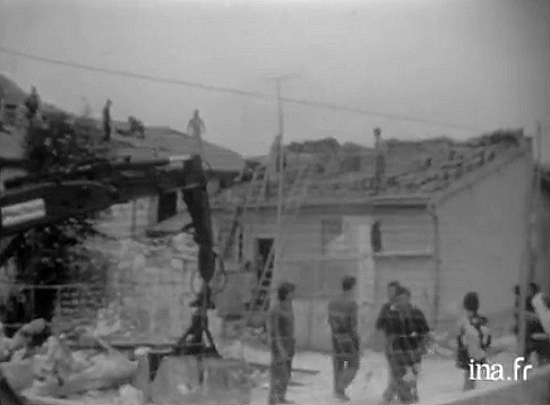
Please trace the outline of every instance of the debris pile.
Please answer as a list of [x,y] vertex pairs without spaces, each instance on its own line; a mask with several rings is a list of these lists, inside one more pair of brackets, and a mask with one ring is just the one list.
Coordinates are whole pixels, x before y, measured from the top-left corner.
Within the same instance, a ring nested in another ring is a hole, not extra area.
[[64,334],[56,335],[49,335],[49,327],[43,319],[39,319],[26,324],[17,331],[13,338],[8,338],[2,333],[0,337],[0,350],[2,354],[0,369],[13,390],[27,397],[43,397],[64,398],[88,392],[92,390],[103,390],[111,388],[118,388],[130,383],[137,369],[138,362],[113,349],[98,337],[94,337],[94,331],[80,331],[87,333],[90,338],[98,341],[103,346],[103,350],[83,350],[73,351],[71,347],[79,337],[75,332],[71,337]]
[[47,352],[42,355],[35,355],[33,361],[33,371],[35,378],[31,387],[25,390],[25,395],[31,397],[67,397],[71,395],[84,393],[93,390],[107,389],[121,386],[131,381],[137,369],[137,361],[131,361],[124,355],[115,351],[111,351],[106,354],[102,353],[79,351],[74,353],[69,349],[65,336],[58,338],[51,336],[44,348]]
[[115,335],[124,340],[130,339],[145,341],[153,339],[157,341],[172,340],[182,335],[190,321],[192,310],[189,305],[194,298],[194,290],[191,285],[196,272],[197,247],[190,235],[182,234],[160,239],[144,238],[140,240],[127,239],[118,242],[95,240],[89,242],[94,249],[101,250],[111,258],[108,274],[108,301],[97,315],[97,320],[105,331],[103,335]]

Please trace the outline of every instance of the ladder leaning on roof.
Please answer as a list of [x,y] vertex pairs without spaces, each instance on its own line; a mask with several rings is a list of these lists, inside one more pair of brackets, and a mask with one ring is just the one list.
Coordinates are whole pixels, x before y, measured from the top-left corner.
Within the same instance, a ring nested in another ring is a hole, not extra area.
[[[264,321],[270,300],[271,284],[272,274],[270,274],[275,263],[275,254],[281,259],[284,248],[284,243],[280,243],[281,252],[276,252],[275,243],[271,248],[269,253],[259,280],[248,309],[245,314],[243,328],[240,335],[241,348],[242,348],[246,330],[250,325],[254,315],[259,315]],[[307,194],[314,172],[314,166],[308,163],[301,166],[287,196],[283,201],[283,218],[293,222],[296,218],[303,202]]]
[[221,255],[222,260],[226,260],[230,256],[230,252],[234,245],[236,233],[240,224],[249,207],[256,207],[256,214],[265,198],[270,169],[275,161],[276,157],[275,151],[277,150],[278,137],[276,137],[267,160],[267,166],[260,165],[254,170],[252,179],[244,196],[236,207],[232,219],[229,231],[222,244]]

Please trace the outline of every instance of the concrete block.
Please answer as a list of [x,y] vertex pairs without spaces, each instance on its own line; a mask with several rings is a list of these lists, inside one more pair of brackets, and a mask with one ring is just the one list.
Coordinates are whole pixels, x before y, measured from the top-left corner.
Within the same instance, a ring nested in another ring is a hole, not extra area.
[[169,356],[162,359],[150,388],[152,402],[159,405],[181,403],[183,394],[197,388],[199,384],[199,371],[197,358],[192,356],[178,357]]
[[[152,402],[159,405],[180,403],[191,404],[210,404],[241,405],[250,403],[251,385],[245,373],[244,364],[237,361],[207,358],[199,362],[196,357],[191,356],[175,357],[170,356],[162,359],[160,366],[150,387]],[[204,379],[201,385],[199,376],[203,373]]]

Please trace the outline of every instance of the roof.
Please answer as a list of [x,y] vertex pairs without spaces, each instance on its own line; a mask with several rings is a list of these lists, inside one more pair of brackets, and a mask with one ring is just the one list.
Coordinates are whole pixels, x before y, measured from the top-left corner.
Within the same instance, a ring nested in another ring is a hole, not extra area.
[[[116,153],[120,156],[131,156],[132,160],[137,160],[155,158],[165,158],[177,155],[188,155],[199,154],[199,149],[197,141],[189,135],[166,126],[153,126],[145,127],[145,133],[143,138],[116,133],[116,129],[129,130],[129,125],[125,122],[114,122],[114,130],[111,139],[126,142],[129,146],[117,149]],[[241,172],[244,167],[244,160],[240,154],[204,140],[202,141],[203,146],[204,158],[209,165],[215,170],[232,171]]]
[[[386,143],[386,186],[382,191],[376,192],[373,186],[375,158],[374,150],[362,149],[360,154],[346,153],[331,159],[324,155],[318,155],[316,160],[313,154],[289,154],[287,161],[287,183],[284,187],[288,190],[300,162],[313,161],[320,169],[312,176],[303,204],[323,205],[328,204],[354,204],[360,201],[371,204],[402,204],[415,205],[441,199],[447,194],[455,192],[466,182],[476,181],[479,176],[494,167],[504,164],[531,148],[531,142],[519,131],[500,131],[464,142],[455,142],[446,138],[442,138],[423,141],[408,141],[402,142],[394,140]],[[243,183],[217,196],[212,205],[216,208],[238,200],[248,189],[248,183]],[[267,207],[273,205],[277,195],[277,179],[275,175],[267,190],[267,200],[263,205]]]
[[[131,136],[123,136],[119,134],[113,134],[110,146],[114,148],[114,155],[120,157],[130,156],[133,161],[157,158],[167,158],[171,156],[199,154],[198,146],[195,140],[187,135],[167,127],[146,127],[145,132],[145,138],[141,139]],[[203,147],[206,160],[214,170],[241,172],[244,166],[244,159],[237,153],[211,143],[203,141]],[[10,128],[10,132],[0,132],[0,156],[7,158],[21,158],[23,154],[22,142],[24,137],[24,131],[17,128]],[[115,123],[115,128],[125,127],[120,123]],[[89,121],[97,126],[97,121],[89,119]]]
[[[145,127],[145,138],[143,139],[117,133],[117,128],[123,134],[130,129],[129,123],[124,121],[113,121],[112,147],[116,144],[114,154],[119,156],[130,157],[134,160],[157,158],[165,158],[176,155],[190,155],[199,153],[198,144],[193,138],[184,133],[173,129],[167,126],[155,126]],[[233,151],[203,140],[204,159],[215,170],[241,172],[244,167],[244,160],[241,155]],[[8,103],[23,104],[28,94],[4,74],[0,74],[0,92]],[[22,139],[21,134],[12,135],[0,132],[0,156],[7,157],[21,157],[23,152],[18,145],[18,139]],[[41,113],[46,115],[63,111],[49,103],[41,102]],[[102,124],[100,120],[89,118],[90,122],[95,123],[96,128],[101,128]],[[69,118],[78,119],[74,116]]]
[[[19,87],[15,82],[10,79],[4,74],[0,73],[0,98],[3,98],[5,104],[10,104],[20,106],[24,103],[28,95],[29,94]],[[43,114],[47,114],[63,112],[58,108],[54,105],[43,100],[41,100],[40,112]]]

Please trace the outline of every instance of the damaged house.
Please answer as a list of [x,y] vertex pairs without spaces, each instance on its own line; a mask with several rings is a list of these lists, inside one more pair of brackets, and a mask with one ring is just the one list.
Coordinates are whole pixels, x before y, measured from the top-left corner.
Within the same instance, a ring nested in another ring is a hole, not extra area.
[[[467,291],[478,291],[485,312],[490,318],[510,313],[513,302],[513,286],[518,282],[520,269],[527,266],[526,255],[527,220],[533,167],[531,142],[520,130],[494,133],[465,142],[456,142],[445,138],[415,142],[388,140],[369,150],[365,148],[354,156],[348,151],[335,152],[332,159],[323,159],[311,180],[297,216],[288,216],[282,219],[283,254],[274,269],[273,281],[284,279],[297,284],[295,304],[296,323],[304,326],[296,330],[298,345],[304,348],[330,350],[330,338],[327,326],[327,303],[340,289],[340,278],[346,274],[358,277],[358,296],[365,339],[371,334],[375,317],[386,298],[386,285],[391,280],[397,280],[411,288],[413,301],[425,312],[432,327],[445,330],[459,316],[462,297]],[[260,272],[277,235],[277,186],[270,184],[266,201],[246,215],[235,242],[233,259],[235,269],[249,260]],[[214,215],[219,229],[226,227],[233,214],[229,204],[248,188],[243,184],[220,196],[214,203]],[[314,160],[311,154],[288,153],[288,172],[295,161]]]

